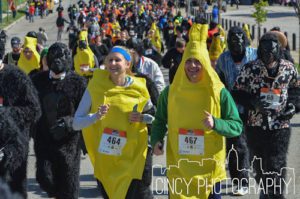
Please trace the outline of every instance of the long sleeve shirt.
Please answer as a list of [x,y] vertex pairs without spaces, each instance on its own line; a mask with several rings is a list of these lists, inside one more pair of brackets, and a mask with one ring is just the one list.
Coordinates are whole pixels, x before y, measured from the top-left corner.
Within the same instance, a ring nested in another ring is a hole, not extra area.
[[138,72],[139,72],[146,75],[155,82],[157,88],[160,93],[164,89],[165,85],[164,78],[162,72],[159,67],[157,63],[151,59],[146,57],[142,56],[137,66],[137,68]]
[[247,63],[256,59],[257,57],[257,50],[253,48],[247,46],[246,50],[245,55],[241,62],[242,63],[236,64],[234,61],[229,51],[227,51],[221,54],[217,62],[216,68],[216,72],[217,72],[221,80],[225,85],[228,90],[231,91],[235,82],[236,79],[239,74],[242,67]]
[[[242,122],[240,118],[234,101],[227,89],[222,89],[220,94],[221,118],[214,117],[214,130],[221,135],[227,137],[235,137],[241,134],[242,128]],[[155,117],[155,119],[152,124],[151,137],[151,145],[154,146],[158,141],[162,141],[167,131],[168,111],[167,106],[168,108],[168,101],[169,87],[166,87],[162,92],[159,98],[158,103],[157,111]]]
[[[90,109],[92,105],[92,102],[90,94],[88,90],[86,89],[81,100],[79,105],[76,111],[73,121],[72,128],[75,130],[80,130],[91,125],[97,121],[98,120],[97,115],[97,113],[90,113]],[[144,119],[146,122],[144,123],[152,123],[153,120],[151,115],[147,114],[143,114]],[[144,111],[146,111],[152,108],[153,105],[150,99],[146,104],[143,110]],[[133,82],[132,78],[131,80],[130,78],[125,86],[125,87],[131,85]]]

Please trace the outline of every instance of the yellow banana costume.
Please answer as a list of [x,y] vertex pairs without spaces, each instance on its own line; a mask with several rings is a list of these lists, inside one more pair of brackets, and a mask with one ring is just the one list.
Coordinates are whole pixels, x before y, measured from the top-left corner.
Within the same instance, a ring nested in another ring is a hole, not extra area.
[[176,28],[176,27],[181,25],[180,21],[177,19],[175,19],[174,24],[174,35],[177,35]]
[[222,51],[226,49],[226,35],[225,31],[221,25],[219,23],[217,26],[220,34],[220,38]]
[[155,49],[159,54],[161,51],[162,45],[161,41],[160,32],[155,23],[152,23],[150,30],[153,30],[154,32],[154,36],[151,38],[151,42],[154,47],[155,47]]
[[213,36],[213,39],[209,49],[209,54],[211,62],[212,61],[216,61],[219,57],[222,54],[223,50],[221,42],[220,35],[218,36]]
[[250,43],[250,45],[252,41],[251,36],[248,25],[246,24],[243,25],[243,30],[244,30],[248,39]]
[[[88,43],[88,35],[87,31],[81,31],[79,35],[79,41],[86,41],[87,43],[87,49],[81,50],[78,46],[76,52],[76,53],[74,57],[74,64],[75,72],[80,75],[83,76],[92,76],[93,74],[92,72],[88,71],[88,69],[94,68],[95,64],[94,54],[93,53],[91,49],[89,48]],[[87,70],[86,72],[83,72],[83,70]]]
[[[205,117],[204,110],[208,111],[217,118],[221,118],[220,95],[221,90],[224,86],[218,76],[210,64],[209,56],[206,45],[208,25],[196,24],[192,25],[189,35],[190,40],[184,52],[183,58],[175,75],[174,80],[170,87],[168,98],[168,128],[167,153],[167,165],[169,169],[167,175],[169,182],[169,193],[171,199],[184,199],[188,198],[207,199],[214,184],[226,178],[225,163],[225,138],[211,130],[206,129],[202,122]],[[194,132],[194,135],[197,136],[198,140],[202,140],[203,152],[195,155],[189,154],[182,153],[182,140],[181,136],[190,135],[184,132]],[[199,60],[202,66],[202,79],[196,83],[191,83],[186,76],[184,67],[186,62],[189,58],[195,58]],[[175,188],[170,186],[178,179],[185,180],[190,185],[188,186],[184,183],[177,183]]]
[[[94,168],[94,176],[101,181],[110,199],[124,199],[131,182],[134,179],[141,179],[143,173],[147,151],[147,141],[148,137],[146,124],[141,123],[128,123],[129,114],[137,103],[139,112],[141,113],[146,103],[149,99],[149,95],[146,87],[146,83],[144,79],[133,77],[133,84],[125,88],[126,87],[115,86],[109,78],[109,72],[102,70],[96,70],[88,85],[88,90],[91,96],[92,104],[90,112],[95,113],[101,104],[111,104],[108,112],[104,117],[88,128],[83,129],[83,134],[88,153]],[[108,129],[120,130],[127,140],[119,155],[108,155],[99,151],[101,144],[107,139],[103,139]]]
[[[40,56],[36,49],[37,43],[37,39],[35,38],[29,37],[25,37],[24,46],[24,47],[21,53],[18,63],[18,67],[27,74],[29,74],[32,70],[37,69],[41,68],[40,67],[39,62],[40,64]],[[33,54],[30,60],[27,59],[24,54],[24,50],[25,48],[29,48],[33,53]]]
[[145,6],[141,5],[139,11],[139,16],[141,16],[145,11],[144,7]]

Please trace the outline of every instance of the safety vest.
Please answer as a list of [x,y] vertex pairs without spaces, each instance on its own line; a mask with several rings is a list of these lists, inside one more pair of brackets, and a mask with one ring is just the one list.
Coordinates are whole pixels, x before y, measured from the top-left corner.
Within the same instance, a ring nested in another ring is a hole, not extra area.
[[15,65],[17,65],[18,61],[19,60],[14,60],[12,54],[14,53],[11,52],[9,53],[8,54],[8,64]]

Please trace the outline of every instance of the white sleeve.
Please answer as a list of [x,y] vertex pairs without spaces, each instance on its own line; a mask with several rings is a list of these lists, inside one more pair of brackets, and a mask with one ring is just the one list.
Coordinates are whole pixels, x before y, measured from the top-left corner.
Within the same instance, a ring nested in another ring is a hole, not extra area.
[[89,93],[87,89],[86,89],[78,107],[75,114],[73,121],[72,126],[74,130],[80,130],[84,128],[89,126],[97,121],[97,118],[96,113],[88,113],[90,112],[91,104],[91,98]]
[[165,87],[165,83],[164,79],[163,74],[157,63],[155,63],[154,66],[153,71],[154,69],[154,81],[159,92],[160,94],[162,91]]

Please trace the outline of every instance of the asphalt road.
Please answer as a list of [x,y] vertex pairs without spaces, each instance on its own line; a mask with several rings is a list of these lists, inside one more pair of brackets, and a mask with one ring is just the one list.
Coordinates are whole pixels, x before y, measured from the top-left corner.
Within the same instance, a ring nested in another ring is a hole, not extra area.
[[[300,199],[300,191],[299,187],[300,183],[300,160],[298,152],[300,140],[300,116],[295,116],[292,121],[293,125],[293,129],[289,151],[288,159],[289,175],[288,175],[291,182],[288,187],[289,193],[287,195],[287,199]],[[9,40],[14,36],[18,36],[23,39],[27,32],[33,30],[37,31],[39,27],[43,27],[48,34],[49,38],[48,45],[56,41],[57,27],[56,29],[55,21],[58,13],[54,13],[43,19],[36,18],[34,23],[30,23],[24,19],[21,20],[7,30]],[[83,157],[82,155],[81,162],[80,185],[80,198],[101,198],[100,193],[96,187],[96,183],[93,177],[93,168],[92,168],[88,157]],[[34,199],[47,198],[46,193],[41,190],[35,179],[35,156],[32,149],[32,141],[28,164],[28,193],[29,199]],[[153,188],[157,193],[162,193],[162,195],[155,195],[155,198],[167,198],[165,194],[166,189],[164,189],[163,185],[157,183],[157,178],[165,178],[161,176],[158,169],[154,169]],[[276,17],[276,24],[285,24],[287,25],[292,23],[296,26],[295,22],[292,18],[286,18],[286,13],[278,8],[278,11],[274,10],[278,14],[274,14]],[[235,12],[226,14],[226,17],[237,17],[240,21],[248,23],[249,16],[246,13],[252,11],[245,8],[239,12],[245,13],[244,16]],[[165,156],[159,156],[161,157],[153,156],[154,165],[158,165],[165,166]],[[243,197],[235,197],[238,198],[251,199],[258,198],[257,190],[253,188],[250,194]],[[223,195],[225,199],[234,198],[231,194],[231,188],[229,184],[227,189],[223,189]],[[62,42],[67,42],[67,34],[64,33]],[[266,23],[270,22],[270,27],[274,26],[275,22],[270,19]],[[162,69],[167,81],[168,82],[167,74],[168,74],[167,70]],[[73,0],[71,1],[66,1],[67,5],[71,2],[76,2]],[[295,31],[292,26],[288,31]],[[6,50],[10,49],[9,44]],[[68,15],[65,13],[66,19]],[[287,12],[291,14],[291,11]]]

